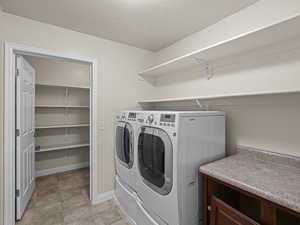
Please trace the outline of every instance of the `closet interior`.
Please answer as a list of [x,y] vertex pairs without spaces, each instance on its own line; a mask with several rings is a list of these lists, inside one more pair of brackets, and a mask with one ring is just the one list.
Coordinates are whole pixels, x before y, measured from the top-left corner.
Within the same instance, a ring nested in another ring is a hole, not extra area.
[[85,167],[89,167],[90,123],[90,111],[89,107],[90,101],[90,85],[89,78],[90,68],[88,64],[83,64],[78,62],[68,61],[61,59],[54,59],[34,57],[27,56],[26,59],[36,71],[35,92],[35,162],[36,176],[38,177]]

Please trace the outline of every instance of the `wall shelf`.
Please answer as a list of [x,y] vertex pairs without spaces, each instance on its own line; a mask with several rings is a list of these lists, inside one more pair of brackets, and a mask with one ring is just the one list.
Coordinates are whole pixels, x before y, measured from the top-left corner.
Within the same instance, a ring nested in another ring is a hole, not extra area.
[[216,95],[198,96],[184,97],[174,98],[156,99],[142,100],[137,102],[141,105],[148,104],[154,104],[168,102],[190,101],[203,100],[209,100],[226,98],[239,97],[245,97],[258,96],[267,95],[286,94],[291,94],[300,93],[300,90],[287,90],[285,91],[263,92],[243,93],[228,94],[220,95]]
[[38,83],[34,84],[37,86],[46,87],[52,87],[56,88],[54,87],[61,88],[70,88],[81,89],[85,89],[89,90],[91,88],[87,86],[83,86],[67,85],[58,85],[54,84]]
[[38,150],[34,151],[38,153],[41,152],[57,151],[60,150],[71,149],[84,147],[88,147],[89,145],[89,143],[80,143],[78,144],[71,144],[57,145],[41,146]]
[[34,128],[36,129],[50,129],[65,128],[69,128],[84,127],[89,127],[89,124],[69,124],[64,125],[56,125],[42,126],[38,126]]
[[[207,69],[203,68],[205,64],[209,65],[209,63],[217,59],[249,51],[258,48],[294,38],[300,35],[300,15],[297,15],[270,25],[262,27],[226,40],[204,48],[198,50],[180,57],[178,57],[153,67],[146,69],[138,74],[144,78],[157,77],[174,72],[177,72],[194,67],[198,65],[204,71],[206,71],[208,79],[210,77]],[[203,65],[199,64],[199,60],[206,63]]]
[[88,109],[89,107],[90,106],[86,106],[72,105],[37,105],[34,107],[39,108],[84,108]]

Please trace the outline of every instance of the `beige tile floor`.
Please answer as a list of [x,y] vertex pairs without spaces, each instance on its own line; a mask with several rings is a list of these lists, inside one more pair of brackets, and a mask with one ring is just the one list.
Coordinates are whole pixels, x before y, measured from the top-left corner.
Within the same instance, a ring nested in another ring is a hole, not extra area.
[[89,169],[81,169],[48,176],[37,178],[36,183],[36,190],[27,208],[21,221],[18,222],[17,225],[129,225],[127,220],[113,200],[108,201],[97,205],[91,205],[88,197],[89,187]]

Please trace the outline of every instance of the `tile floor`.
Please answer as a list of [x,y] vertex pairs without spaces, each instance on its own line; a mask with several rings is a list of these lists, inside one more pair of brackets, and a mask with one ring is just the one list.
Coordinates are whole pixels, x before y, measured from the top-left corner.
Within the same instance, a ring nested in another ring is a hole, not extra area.
[[88,198],[89,186],[89,169],[79,169],[58,174],[37,178],[36,183],[36,190],[27,208],[21,221],[18,222],[17,225],[129,225],[127,220],[113,200],[108,201],[97,205],[91,205]]

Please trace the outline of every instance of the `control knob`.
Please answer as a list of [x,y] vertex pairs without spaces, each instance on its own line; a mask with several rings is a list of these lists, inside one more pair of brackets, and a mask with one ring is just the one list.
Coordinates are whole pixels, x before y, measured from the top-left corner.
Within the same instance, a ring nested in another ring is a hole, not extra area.
[[148,121],[149,123],[153,123],[154,119],[154,118],[153,114],[152,114],[148,116]]

